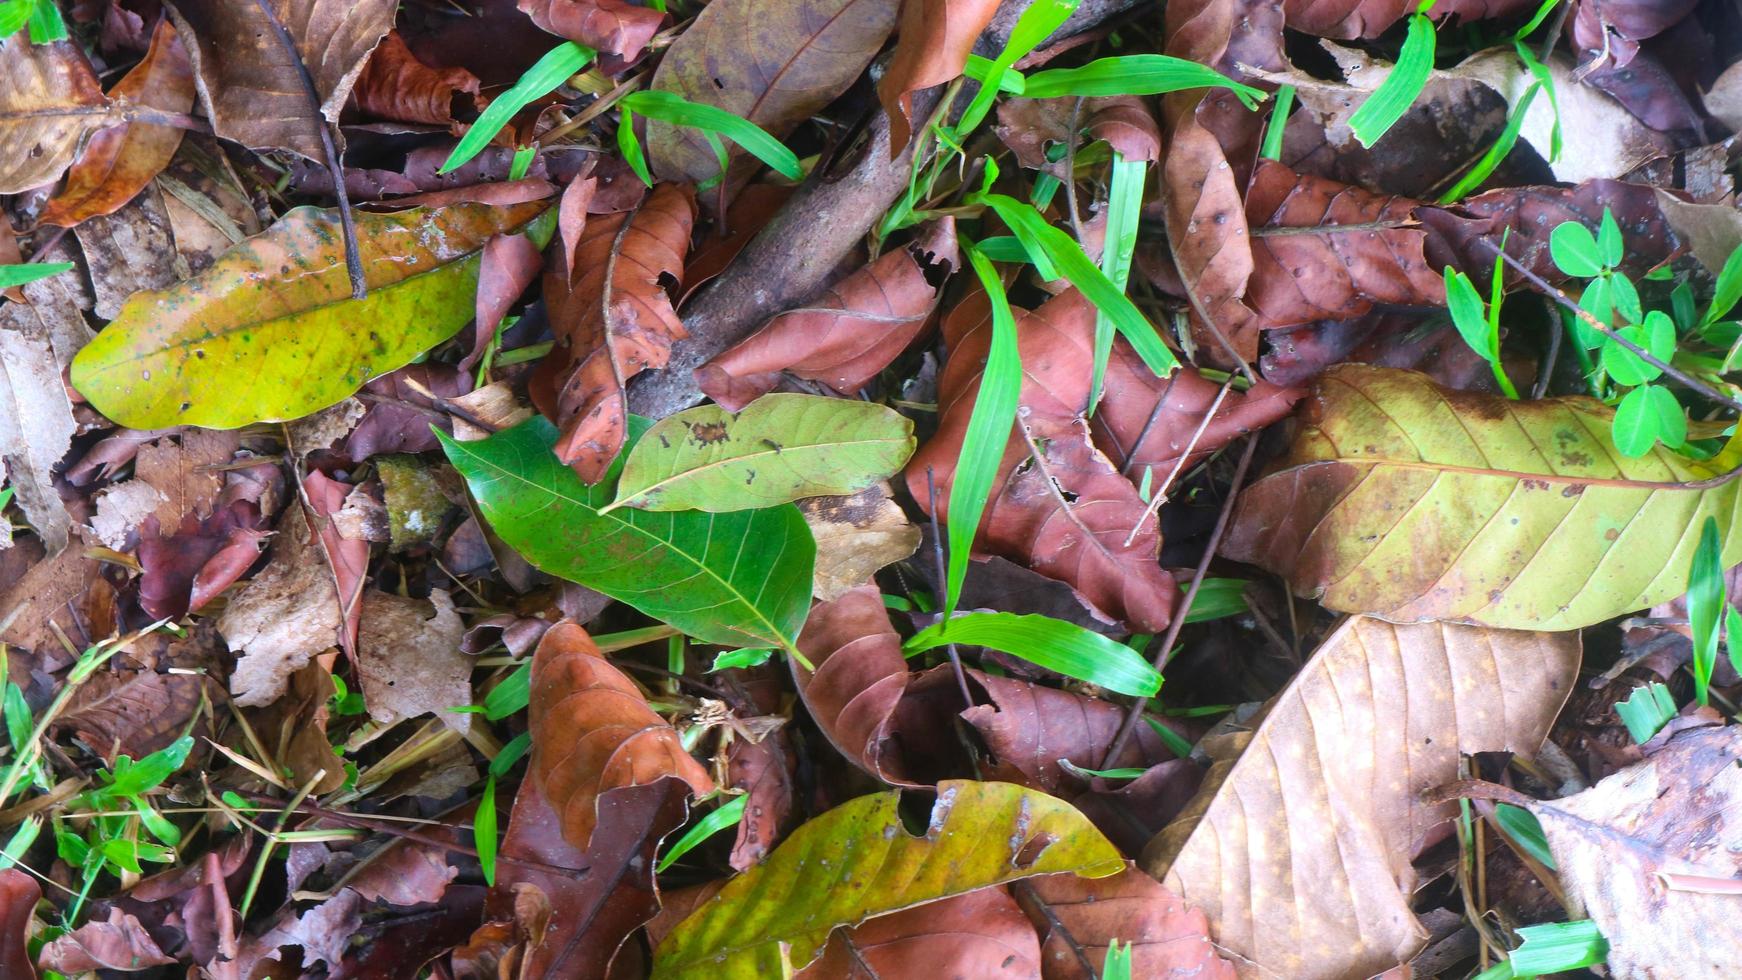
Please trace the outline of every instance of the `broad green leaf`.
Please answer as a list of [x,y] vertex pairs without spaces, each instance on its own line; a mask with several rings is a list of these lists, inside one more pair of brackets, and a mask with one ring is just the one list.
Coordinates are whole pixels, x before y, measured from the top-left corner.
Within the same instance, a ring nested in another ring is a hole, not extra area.
[[549,51],[522,75],[515,85],[495,97],[468,129],[438,172],[444,174],[463,166],[485,148],[519,111],[536,100],[554,91],[593,60],[597,52],[582,45],[567,41]]
[[1556,865],[1539,821],[1531,811],[1510,804],[1500,803],[1496,805],[1496,819],[1499,824],[1520,848],[1546,867],[1552,870]]
[[67,39],[69,34],[55,0],[37,0],[29,21],[29,36],[32,44],[46,44]]
[[[1612,316],[1611,290],[1609,280],[1604,277],[1590,281],[1580,295],[1579,306],[1599,322],[1607,324]],[[1575,338],[1586,351],[1598,348],[1608,342],[1606,333],[1585,323],[1581,318],[1574,317],[1570,319]]]
[[[1363,146],[1370,147],[1391,128],[1414,103],[1421,93],[1432,71],[1435,53],[1435,34],[1432,22],[1421,12],[1409,17],[1405,40],[1391,71],[1374,91],[1349,118],[1348,123],[1351,131]],[[1424,9],[1432,0],[1423,4]]]
[[1599,261],[1607,268],[1613,268],[1619,266],[1624,256],[1624,242],[1620,228],[1610,209],[1606,207],[1603,212],[1596,240]]
[[1468,276],[1448,266],[1443,270],[1448,306],[1455,328],[1468,346],[1486,360],[1494,360],[1495,354],[1490,336],[1483,300]]
[[[483,440],[466,442],[440,437],[449,459],[466,480],[484,518],[508,545],[545,571],[609,595],[704,642],[738,646],[778,646],[789,651],[808,610],[815,545],[801,513],[793,505],[725,514],[693,512],[600,511],[612,499],[622,456],[599,484],[589,486],[552,454],[557,430],[540,416]],[[647,420],[631,419],[629,445],[647,429]]]
[[73,263],[43,263],[0,265],[0,289],[7,289],[53,276],[73,269]]
[[1548,630],[1575,629],[1669,600],[1683,592],[1701,521],[1716,514],[1727,533],[1721,550],[1725,566],[1742,562],[1742,482],[1726,475],[1742,461],[1742,439],[1707,460],[1693,460],[1658,446],[1634,460],[1621,456],[1611,434],[1612,409],[1583,396],[1523,402],[1442,390],[1423,374],[1400,370],[1343,364],[1321,377],[1313,408],[1288,451],[1239,500],[1223,554],[1278,572],[1302,595],[1316,595],[1332,610],[1369,613],[1400,621],[1459,620],[1494,626]]
[[736,796],[706,815],[680,837],[656,865],[656,872],[663,873],[684,854],[718,832],[737,825],[741,821],[748,794]]
[[[1615,331],[1616,335],[1643,349],[1660,361],[1667,362],[1675,355],[1676,333],[1672,319],[1661,311],[1653,310],[1643,325],[1628,326]],[[1643,384],[1659,377],[1662,369],[1648,363],[1619,343],[1609,339],[1604,345],[1601,355],[1603,368],[1617,383],[1630,386]]]
[[187,425],[232,429],[257,422],[297,419],[345,399],[372,378],[399,368],[450,337],[473,319],[481,249],[491,236],[523,227],[542,246],[555,222],[544,201],[507,207],[467,204],[386,214],[357,213],[356,231],[370,292],[364,300],[352,299],[337,217],[331,211],[297,207],[265,232],[235,245],[204,273],[164,289],[135,292],[111,324],[77,354],[71,368],[71,383],[100,411],[123,426],[145,429]]
[[804,174],[797,155],[772,135],[753,122],[727,110],[711,105],[691,101],[674,92],[654,90],[643,90],[626,95],[620,102],[628,110],[668,124],[690,127],[725,136],[783,176],[793,180],[801,180]]
[[1721,620],[1726,606],[1724,572],[1720,552],[1721,532],[1716,518],[1708,515],[1702,524],[1699,543],[1695,550],[1689,570],[1687,590],[1687,606],[1692,642],[1692,666],[1695,682],[1696,698],[1701,705],[1709,704],[1708,689],[1717,658]]
[[31,17],[37,0],[4,0],[0,5],[0,37],[8,37],[20,30]]
[[919,632],[903,644],[903,652],[909,656],[951,643],[983,646],[1016,656],[1049,670],[1123,694],[1140,697],[1152,697],[1160,690],[1162,675],[1133,649],[1104,635],[1069,622],[1035,614],[1023,615],[1005,612],[973,612],[936,623]]
[[1647,384],[1629,391],[1616,407],[1613,422],[1614,446],[1628,458],[1638,459],[1650,453],[1657,442],[1672,448],[1681,446],[1686,441],[1686,419],[1679,403],[1668,389],[1658,385]]
[[732,880],[668,934],[655,951],[652,973],[657,980],[756,980],[783,975],[783,960],[799,970],[817,958],[834,929],[942,898],[1040,874],[1071,872],[1093,879],[1117,874],[1124,866],[1118,851],[1073,807],[1045,794],[1006,783],[953,780],[942,783],[924,836],[910,835],[898,811],[900,792],[881,793],[852,800],[805,823],[760,864]]
[[142,800],[135,799],[135,811],[148,831],[161,842],[172,847],[179,844],[182,838],[181,829]]
[[1721,319],[1733,309],[1742,298],[1742,247],[1738,247],[1728,257],[1717,279],[1712,301],[1701,320],[1701,325],[1708,325]]
[[105,790],[115,796],[134,797],[157,787],[184,764],[194,743],[192,736],[183,736],[166,748],[150,754],[134,763],[125,756],[117,757],[115,781]]
[[[1225,578],[1204,578],[1185,619],[1188,624],[1209,621],[1245,613],[1249,608],[1245,595],[1247,580]],[[1183,582],[1180,587],[1182,592],[1186,591],[1187,587]]]
[[1203,64],[1162,54],[1142,54],[1102,58],[1080,67],[1042,71],[1026,77],[1022,94],[1027,98],[1090,97],[1125,95],[1156,95],[1191,89],[1217,87],[1229,89],[1250,109],[1267,96],[1265,91],[1241,84]]
[[1642,745],[1647,742],[1677,714],[1676,704],[1666,686],[1657,682],[1653,682],[1635,688],[1627,700],[1615,703],[1614,709],[1636,743]]
[[650,511],[695,510],[722,512],[772,506],[807,497],[851,494],[897,473],[913,451],[912,422],[893,410],[875,403],[803,394],[775,393],[758,398],[735,415],[716,405],[705,405],[658,420],[627,455],[614,500],[605,511],[627,506]]
[[1558,268],[1567,275],[1588,278],[1598,276],[1604,270],[1600,252],[1595,238],[1587,227],[1578,221],[1568,220],[1556,226],[1550,236],[1551,257]]
[[530,680],[530,662],[518,667],[487,693],[482,704],[486,718],[491,721],[498,721],[527,707],[529,702]]

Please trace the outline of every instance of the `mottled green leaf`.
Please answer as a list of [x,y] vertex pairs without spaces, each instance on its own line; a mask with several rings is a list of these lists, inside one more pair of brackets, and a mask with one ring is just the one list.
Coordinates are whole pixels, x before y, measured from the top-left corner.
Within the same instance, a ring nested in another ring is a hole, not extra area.
[[1044,794],[1004,782],[943,781],[924,836],[908,834],[898,810],[899,792],[859,797],[804,824],[759,865],[736,877],[668,934],[655,952],[652,974],[656,980],[683,978],[731,980],[782,976],[783,955],[796,970],[815,960],[834,929],[935,900],[1034,875],[1073,871],[1091,879],[1114,875],[1125,867],[1117,850],[1074,807]]
[[611,509],[626,506],[652,511],[693,510],[724,512],[776,505],[807,497],[851,494],[897,473],[915,448],[911,422],[892,409],[873,403],[803,394],[770,394],[757,399],[736,415],[712,404],[674,414],[654,424],[628,455]]
[[[609,595],[704,642],[735,646],[791,648],[808,610],[815,546],[801,512],[793,505],[723,514],[642,511],[628,508],[606,513],[600,511],[612,498],[622,462],[621,455],[599,484],[588,485],[552,454],[557,432],[543,417],[537,417],[480,441],[461,442],[442,436],[444,452],[466,480],[483,516],[503,541],[540,569]],[[632,418],[628,436],[631,447],[648,426],[646,419]]]
[[265,232],[235,245],[202,274],[163,289],[142,291],[130,297],[114,321],[78,354],[71,367],[71,382],[98,410],[125,427],[147,429],[185,425],[232,429],[256,422],[296,419],[341,401],[371,379],[402,366],[459,331],[473,318],[481,249],[491,236],[535,222],[528,231],[542,244],[554,223],[554,211],[539,219],[544,201],[505,207],[469,204],[385,214],[358,213],[356,232],[370,293],[363,300],[352,299],[338,219],[332,212],[306,207],[292,210]]

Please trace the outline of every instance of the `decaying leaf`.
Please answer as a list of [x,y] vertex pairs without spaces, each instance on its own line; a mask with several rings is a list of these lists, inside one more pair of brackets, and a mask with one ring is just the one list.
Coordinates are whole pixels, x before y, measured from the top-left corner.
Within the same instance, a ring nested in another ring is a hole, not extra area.
[[1091,878],[1117,873],[1123,865],[1112,846],[1068,805],[1044,795],[1007,784],[951,780],[941,783],[925,836],[910,836],[897,811],[899,792],[860,797],[800,826],[764,863],[735,878],[667,935],[655,951],[653,969],[659,977],[763,977],[779,971],[783,959],[802,969],[821,954],[835,928],[855,925],[870,917],[1036,874],[1072,871]]
[[713,780],[684,748],[675,729],[649,707],[640,689],[606,660],[583,628],[568,621],[547,630],[534,655],[529,723],[533,738],[531,772],[560,817],[564,839],[585,851],[598,824],[602,797],[612,789],[651,783],[672,775],[686,782],[696,796],[713,791]]
[[623,385],[641,371],[665,366],[673,342],[688,335],[673,310],[667,288],[680,282],[694,217],[693,191],[668,183],[656,188],[643,203],[620,215],[593,217],[579,234],[571,251],[559,240],[545,274],[545,297],[558,343],[540,364],[531,384],[535,405],[562,430],[556,453],[588,483],[597,483],[623,446],[628,415]]
[[83,139],[95,129],[117,121],[81,49],[70,40],[40,45],[31,43],[24,32],[0,39],[0,194],[16,194],[54,181],[73,161]]
[[854,588],[870,581],[878,570],[913,555],[920,544],[923,531],[909,521],[904,511],[892,498],[890,486],[885,482],[848,496],[818,496],[797,502],[817,544],[813,597],[824,602],[838,599]]
[[1233,980],[1237,973],[1217,952],[1209,937],[1206,917],[1152,878],[1131,866],[1124,871],[1111,877],[1087,879],[1071,875],[1047,875],[1028,880],[1017,892],[1042,938],[1042,976],[1047,980],[1092,980],[1103,975],[1108,946],[1115,941],[1131,946],[1132,976],[1162,980]]
[[176,960],[165,955],[137,918],[117,908],[111,908],[107,921],[94,920],[47,944],[37,958],[44,968],[71,975],[97,970],[137,971],[144,968],[174,964]]
[[[1700,462],[1660,447],[1635,460],[1616,451],[1611,434],[1611,409],[1583,395],[1529,402],[1451,391],[1414,372],[1344,364],[1323,376],[1306,402],[1291,450],[1241,496],[1222,553],[1281,573],[1299,594],[1316,596],[1329,608],[1407,621],[1453,619],[1511,628],[1574,629],[1668,600],[1684,591],[1699,526],[1707,514],[1728,515],[1742,505],[1736,480],[1714,478],[1735,469],[1737,447]],[[1727,565],[1742,558],[1742,540],[1733,521],[1724,549]]]
[[291,505],[281,519],[268,566],[231,601],[217,621],[219,629],[231,649],[240,655],[230,681],[235,703],[244,706],[263,706],[283,695],[288,678],[315,655],[336,645],[343,621],[330,568],[322,554],[309,518],[299,503]]
[[[53,485],[52,471],[70,447],[76,427],[47,324],[43,323],[33,308],[7,302],[0,309],[0,469],[16,494],[16,502],[51,553],[66,547],[72,520]],[[11,545],[9,528],[0,544]]]
[[835,930],[817,961],[795,974],[796,980],[873,980],[884,977],[936,976],[986,978],[1036,977],[1042,961],[1037,935],[1005,888],[985,888],[870,919],[851,928]]
[[793,661],[792,667],[799,694],[818,726],[841,754],[877,777],[894,785],[915,786],[899,747],[888,742],[892,717],[911,680],[898,633],[893,630],[876,585],[862,585],[813,608],[797,645],[816,669],[812,673]]
[[645,49],[666,17],[661,10],[620,0],[519,0],[519,6],[540,28],[620,59],[634,58]]
[[974,45],[1000,6],[997,0],[906,0],[901,5],[897,45],[878,87],[878,95],[890,120],[890,153],[899,153],[909,141],[915,120],[911,119],[912,92],[945,83],[960,76]]
[[278,19],[289,32],[313,82],[320,103],[318,116],[305,91],[302,75],[264,13],[254,2],[235,3],[228,0],[176,0],[167,6],[189,48],[197,78],[200,100],[218,135],[257,149],[285,148],[315,161],[325,160],[319,127],[336,122],[370,54],[391,28],[397,5],[393,0],[269,0]]
[[1187,903],[1205,910],[1217,945],[1231,952],[1243,977],[1370,977],[1408,960],[1428,938],[1409,907],[1415,877],[1409,861],[1456,811],[1455,805],[1422,803],[1421,792],[1456,779],[1460,756],[1485,750],[1534,754],[1576,680],[1580,651],[1578,633],[1528,633],[1441,624],[1399,626],[1355,616],[1332,633],[1249,735],[1223,737],[1206,746],[1215,763],[1195,803],[1147,847],[1141,865]]
[[823,383],[846,396],[858,392],[902,352],[923,329],[934,309],[944,284],[938,280],[958,265],[954,220],[947,217],[936,222],[907,248],[891,250],[829,289],[805,307],[781,313],[749,337],[696,370],[695,378],[701,391],[732,412],[777,386],[782,372]]
[[1735,883],[1742,875],[1742,824],[1735,811],[1742,786],[1742,729],[1725,726],[1695,728],[1674,734],[1657,752],[1576,795],[1531,806],[1548,840],[1558,875],[1575,907],[1568,911],[1573,918],[1593,918],[1609,943],[1607,966],[1618,977],[1666,976],[1720,978],[1735,972],[1734,951],[1742,947],[1742,922],[1734,915]]
[[390,31],[374,50],[351,94],[358,108],[369,115],[404,122],[447,126],[454,122],[453,101],[460,94],[478,95],[481,83],[475,75],[461,67],[433,68],[418,60],[397,31]]
[[370,717],[386,726],[402,719],[432,714],[456,730],[467,731],[474,716],[448,710],[471,703],[473,659],[459,650],[463,627],[447,593],[433,589],[427,602],[379,592],[364,594],[358,647],[357,670]]
[[[188,424],[231,429],[257,421],[295,419],[340,401],[371,379],[399,367],[451,336],[473,318],[480,250],[491,235],[525,225],[546,208],[542,202],[506,207],[472,205],[357,216],[357,232],[370,290],[365,300],[352,299],[335,215],[312,207],[293,210],[263,234],[240,243],[203,274],[164,290],[138,293],[72,364],[73,385],[112,420],[139,429]],[[549,219],[533,226],[548,236]],[[294,289],[282,284],[295,269]]]
[[31,876],[15,868],[0,870],[0,968],[9,976],[27,980],[36,980],[34,961],[29,952],[29,932],[35,907],[41,896],[41,888]]
[[[807,0],[771,5],[761,0],[719,0],[706,6],[691,26],[669,48],[654,75],[653,90],[673,92],[690,101],[716,106],[747,119],[780,138],[831,102],[857,78],[882,45],[895,22],[896,0]],[[695,130],[650,120],[648,127],[648,155],[660,179],[698,183],[721,173],[721,166],[706,139]]]

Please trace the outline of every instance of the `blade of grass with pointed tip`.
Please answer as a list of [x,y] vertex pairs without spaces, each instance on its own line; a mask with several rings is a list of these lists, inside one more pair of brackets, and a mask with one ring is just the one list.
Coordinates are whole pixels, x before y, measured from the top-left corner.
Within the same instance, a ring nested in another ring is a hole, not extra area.
[[1280,87],[1276,94],[1270,117],[1267,122],[1260,157],[1273,160],[1280,160],[1287,119],[1291,111],[1296,92],[1294,86],[1285,84]]
[[768,132],[753,122],[719,107],[690,101],[673,92],[658,90],[645,90],[632,93],[620,101],[624,107],[649,118],[670,124],[689,127],[726,137],[785,177],[794,180],[802,179],[804,173],[796,154]]
[[531,103],[555,90],[594,59],[596,51],[567,40],[548,52],[523,74],[516,84],[495,98],[466,132],[437,173],[446,174],[466,164],[485,148],[519,111]]
[[[1105,239],[1101,268],[1108,279],[1121,293],[1125,292],[1134,255],[1147,171],[1147,164],[1141,160],[1127,160],[1115,151],[1110,171]],[[1094,342],[1094,358],[1089,406],[1091,413],[1100,400],[1107,366],[1112,352],[1115,330],[1112,318],[1097,307]]]
[[656,873],[663,873],[683,855],[713,835],[736,825],[741,822],[748,794],[735,796],[729,801],[706,815],[680,837],[656,866]]
[[1527,113],[1535,97],[1542,89],[1541,83],[1533,83],[1512,109],[1505,128],[1501,134],[1472,168],[1441,196],[1438,203],[1445,204],[1455,203],[1474,190],[1487,180],[1516,145]]
[[1425,12],[1434,0],[1424,0],[1419,11],[1409,18],[1405,40],[1391,71],[1381,83],[1348,120],[1350,130],[1364,147],[1371,147],[1404,115],[1420,95],[1431,75],[1435,53],[1435,30]]
[[907,657],[951,643],[983,646],[1015,656],[1049,670],[1120,693],[1138,697],[1152,697],[1159,691],[1162,681],[1160,673],[1131,648],[1104,635],[1069,622],[1035,614],[1026,615],[1003,612],[973,612],[951,618],[923,629],[902,645]]
[[[1011,68],[1062,25],[1076,9],[1080,0],[1034,0],[1022,13],[1002,50],[986,71],[986,76],[1003,78],[1003,73]],[[990,110],[999,90],[995,86],[982,85],[953,128],[956,140],[977,128]]]
[[1496,819],[1500,826],[1515,843],[1533,858],[1551,870],[1555,869],[1556,865],[1540,823],[1536,816],[1528,810],[1511,804],[1499,803],[1496,807]]
[[1697,701],[1703,706],[1708,704],[1710,680],[1716,663],[1720,624],[1726,607],[1724,578],[1720,549],[1721,534],[1715,516],[1708,515],[1703,522],[1699,543],[1691,560],[1687,596],[1687,603],[1692,643],[1692,663]]
[[40,280],[71,270],[73,263],[43,263],[0,265],[0,289],[6,289]]
[[1263,90],[1244,85],[1203,64],[1162,54],[1141,54],[1102,58],[1079,67],[1038,72],[1025,78],[1023,95],[1029,98],[1049,98],[1065,96],[1092,97],[1123,95],[1149,96],[1200,88],[1227,88],[1250,109],[1267,96]]

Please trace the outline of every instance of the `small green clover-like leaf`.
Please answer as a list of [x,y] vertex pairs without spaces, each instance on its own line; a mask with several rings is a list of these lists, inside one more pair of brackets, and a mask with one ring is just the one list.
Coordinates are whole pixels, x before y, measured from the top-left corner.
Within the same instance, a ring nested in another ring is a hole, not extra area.
[[1550,237],[1551,256],[1556,266],[1565,274],[1585,278],[1600,276],[1604,268],[1596,239],[1585,226],[1575,221],[1566,221],[1556,227]]
[[1620,264],[1624,256],[1624,244],[1621,230],[1611,211],[1605,207],[1596,240],[1600,260],[1605,267],[1614,268]]
[[[1674,355],[1676,334],[1673,322],[1667,314],[1653,310],[1642,325],[1629,326],[1615,331],[1615,335],[1644,349],[1658,360],[1667,362]],[[1661,376],[1661,369],[1647,362],[1611,338],[1603,348],[1601,358],[1604,369],[1617,383],[1630,386],[1642,384]]]
[[[1581,294],[1579,301],[1579,307],[1601,323],[1607,323],[1611,320],[1612,312],[1610,285],[1606,278],[1593,279]],[[1607,339],[1603,332],[1586,323],[1582,319],[1574,318],[1572,322],[1574,336],[1578,343],[1588,351],[1605,345]]]
[[1643,310],[1637,289],[1631,280],[1620,274],[1610,274],[1603,277],[1609,286],[1613,307],[1628,323],[1637,323],[1643,318]]
[[1654,385],[1643,385],[1628,392],[1617,406],[1611,430],[1617,448],[1627,456],[1637,458],[1649,452],[1655,443],[1660,441],[1673,448],[1686,442],[1686,419],[1679,403],[1668,389]]

